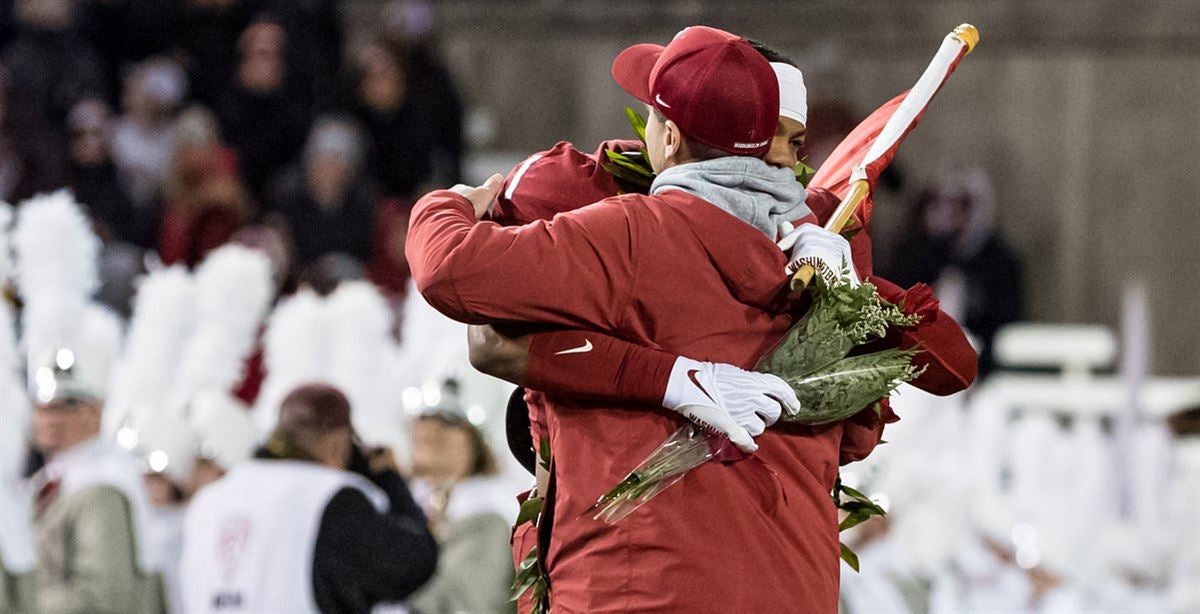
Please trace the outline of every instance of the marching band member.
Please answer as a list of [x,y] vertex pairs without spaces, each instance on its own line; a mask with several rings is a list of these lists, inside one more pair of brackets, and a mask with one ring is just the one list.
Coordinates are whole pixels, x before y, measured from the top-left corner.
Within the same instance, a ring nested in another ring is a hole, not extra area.
[[163,611],[161,585],[146,543],[147,496],[135,460],[100,435],[110,367],[121,343],[121,324],[114,314],[88,303],[97,285],[96,260],[99,244],[82,211],[65,191],[31,200],[22,205],[13,239],[18,260],[18,284],[25,306],[22,317],[33,408],[33,445],[47,461],[32,479],[36,533],[37,579],[36,599],[38,611],[62,613],[81,612],[138,613]]

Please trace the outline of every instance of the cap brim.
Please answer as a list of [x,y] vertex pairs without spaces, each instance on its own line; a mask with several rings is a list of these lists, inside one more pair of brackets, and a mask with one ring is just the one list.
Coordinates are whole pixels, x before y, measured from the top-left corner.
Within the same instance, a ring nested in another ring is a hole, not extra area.
[[611,72],[614,79],[621,88],[637,99],[647,104],[652,104],[649,81],[650,75],[655,65],[665,48],[662,46],[648,43],[635,45],[624,50],[613,61]]

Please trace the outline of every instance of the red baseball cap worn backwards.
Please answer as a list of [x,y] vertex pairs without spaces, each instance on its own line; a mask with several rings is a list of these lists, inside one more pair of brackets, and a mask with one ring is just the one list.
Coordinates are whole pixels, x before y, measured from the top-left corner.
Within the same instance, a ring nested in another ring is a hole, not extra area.
[[752,48],[746,40],[722,30],[703,26],[693,26],[680,31],[666,47],[652,44],[637,44],[621,52],[612,63],[612,75],[619,86],[637,99],[652,106],[677,124],[685,135],[707,145],[732,154],[762,157],[768,150],[778,122],[779,94],[777,79],[768,61]]

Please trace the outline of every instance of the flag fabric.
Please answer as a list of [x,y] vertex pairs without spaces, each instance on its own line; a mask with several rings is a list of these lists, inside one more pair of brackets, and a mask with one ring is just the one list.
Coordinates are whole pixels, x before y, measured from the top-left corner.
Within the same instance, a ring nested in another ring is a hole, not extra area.
[[[892,161],[899,147],[921,119],[933,97],[946,81],[969,50],[967,45],[954,37],[953,32],[943,43],[938,53],[915,86],[895,96],[873,112],[850,132],[823,163],[809,183],[810,187],[827,189],[841,199],[847,195],[855,168],[862,165],[870,188],[867,196],[855,212],[854,218],[845,230],[851,230],[869,224],[873,207],[873,196],[879,176]],[[902,124],[887,126],[894,116],[899,116]],[[881,140],[886,127],[888,132]]]

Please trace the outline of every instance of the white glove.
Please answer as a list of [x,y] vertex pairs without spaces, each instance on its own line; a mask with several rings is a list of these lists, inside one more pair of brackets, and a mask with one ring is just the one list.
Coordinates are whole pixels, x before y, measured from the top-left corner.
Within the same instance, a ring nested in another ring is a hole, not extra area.
[[795,393],[787,383],[773,375],[747,371],[727,364],[695,361],[681,356],[676,361],[671,372],[663,402],[664,407],[678,412],[710,432],[727,436],[737,447],[748,453],[758,450],[753,439],[778,420],[783,410],[798,412],[800,405]]
[[851,286],[857,286],[861,282],[853,263],[851,247],[848,241],[840,235],[813,224],[801,224],[785,236],[777,245],[786,252],[790,251],[789,262],[786,269],[788,274],[792,274],[804,264],[810,265],[828,281],[834,281],[839,275],[844,265],[849,269]]

